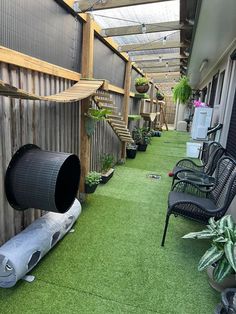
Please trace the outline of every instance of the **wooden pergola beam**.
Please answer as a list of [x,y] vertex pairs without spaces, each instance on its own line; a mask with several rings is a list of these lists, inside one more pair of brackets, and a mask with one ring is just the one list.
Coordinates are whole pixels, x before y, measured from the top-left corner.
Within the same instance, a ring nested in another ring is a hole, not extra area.
[[[179,30],[191,28],[192,26],[188,24],[180,23],[178,22],[180,21],[168,21],[170,22],[155,23],[145,24],[146,29],[145,33],[163,32],[166,31]],[[137,25],[127,26],[122,27],[118,27],[103,29],[103,33],[104,37],[122,36],[125,35],[141,34],[143,33],[143,29],[142,24]]]
[[163,45],[163,43],[159,41],[157,42],[149,42],[142,44],[131,44],[123,45],[118,48],[120,52],[139,51],[157,49],[165,49],[176,48],[187,47],[188,45],[184,43],[180,43],[179,41],[167,41],[165,45]]
[[152,67],[148,68],[145,68],[145,73],[156,73],[158,74],[161,73],[159,74],[164,73],[175,73],[180,70],[180,67],[176,66],[178,67],[174,66],[176,67],[160,68],[156,68]]
[[137,5],[153,3],[167,1],[171,1],[169,0],[122,0],[116,1],[118,0],[113,0],[105,1],[107,0],[99,1],[99,2],[96,0],[91,1],[85,0],[79,0],[78,2],[79,8],[82,12],[86,12],[88,10],[92,8],[93,11],[100,10],[115,8],[130,6]]
[[176,76],[180,76],[180,72],[163,72],[161,73],[151,72],[146,76],[151,77],[159,77],[163,78],[162,77],[164,78],[166,75],[172,77]]
[[139,55],[135,55],[131,56],[131,60],[136,63],[142,62],[145,61],[158,61],[160,56],[162,60],[166,60],[181,59],[186,59],[187,57],[183,55],[181,55],[177,53],[168,53],[166,54],[153,54]]
[[[166,68],[166,61],[164,62],[160,62],[156,60],[154,60],[147,62],[142,62],[144,63],[140,64],[140,67],[143,69],[152,67],[153,68]],[[181,64],[179,60],[175,61],[176,60],[172,61],[168,61],[168,67],[178,66],[182,65]]]

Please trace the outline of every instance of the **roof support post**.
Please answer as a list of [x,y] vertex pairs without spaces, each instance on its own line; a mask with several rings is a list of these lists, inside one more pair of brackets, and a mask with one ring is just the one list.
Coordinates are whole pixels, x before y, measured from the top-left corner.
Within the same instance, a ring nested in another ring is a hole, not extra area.
[[[130,61],[129,60],[126,64],[125,75],[124,90],[123,115],[124,120],[127,126],[128,126],[128,122],[129,106],[130,96],[131,80],[132,62]],[[124,159],[126,156],[126,144],[124,141],[122,144],[121,159]]]
[[[85,178],[90,169],[90,137],[87,135],[85,125],[85,114],[88,110],[90,106],[90,98],[87,98],[81,101],[81,118],[80,141],[80,153],[81,169],[80,192],[84,193],[85,192],[84,188]],[[82,78],[93,78],[93,65],[94,43],[94,31],[93,22],[89,14],[86,21],[83,25],[83,32],[82,55]]]

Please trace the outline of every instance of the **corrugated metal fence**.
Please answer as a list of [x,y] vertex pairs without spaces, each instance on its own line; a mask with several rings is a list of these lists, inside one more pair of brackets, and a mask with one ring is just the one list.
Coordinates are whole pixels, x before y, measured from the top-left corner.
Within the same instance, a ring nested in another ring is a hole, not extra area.
[[[60,103],[52,103],[41,101],[35,101],[21,100],[4,97],[0,97],[0,129],[1,133],[0,140],[0,154],[1,158],[0,163],[0,243],[2,243],[20,231],[42,214],[39,210],[27,210],[22,212],[14,210],[9,206],[5,196],[4,187],[4,178],[6,169],[11,158],[18,148],[27,143],[33,143],[46,150],[71,152],[79,155],[79,146],[80,107],[79,103],[70,103],[66,104]],[[15,86],[37,94],[47,95],[62,91],[72,85],[72,81],[40,73],[1,63],[0,64],[0,78],[5,81],[10,83]]]

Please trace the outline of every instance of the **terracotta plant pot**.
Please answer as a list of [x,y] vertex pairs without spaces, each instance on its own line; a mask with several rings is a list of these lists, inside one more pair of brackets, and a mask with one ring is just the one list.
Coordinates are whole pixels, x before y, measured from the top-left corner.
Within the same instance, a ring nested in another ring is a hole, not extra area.
[[138,93],[146,93],[149,89],[149,84],[144,84],[146,85],[135,85],[135,87]]
[[235,274],[231,274],[224,279],[220,282],[216,282],[213,278],[213,276],[214,266],[211,266],[207,267],[207,273],[209,277],[209,282],[210,286],[216,290],[216,291],[221,292],[225,289],[227,288],[231,288],[236,287],[236,278]]

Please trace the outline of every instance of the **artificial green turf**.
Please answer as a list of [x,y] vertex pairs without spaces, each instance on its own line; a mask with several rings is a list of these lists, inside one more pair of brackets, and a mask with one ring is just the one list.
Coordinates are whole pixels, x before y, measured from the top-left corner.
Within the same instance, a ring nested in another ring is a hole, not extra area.
[[[209,287],[205,273],[199,273],[196,268],[199,259],[207,247],[207,242],[181,239],[184,234],[202,228],[199,224],[184,219],[171,217],[165,248],[160,247],[166,211],[167,198],[172,179],[166,176],[178,159],[185,157],[186,142],[189,136],[185,133],[171,131],[163,133],[161,138],[153,138],[153,143],[148,148],[146,152],[138,152],[135,160],[127,160],[125,165],[116,167],[114,177],[105,185],[100,185],[94,194],[89,196],[87,200],[83,205],[83,212],[75,226],[75,232],[69,234],[50,252],[43,259],[31,273],[36,276],[36,280],[31,284],[20,281],[13,289],[0,289],[0,305],[1,313],[103,313],[132,313],[205,314],[212,313],[219,299],[219,295]],[[155,181],[146,177],[151,173],[161,174],[161,180]]]

